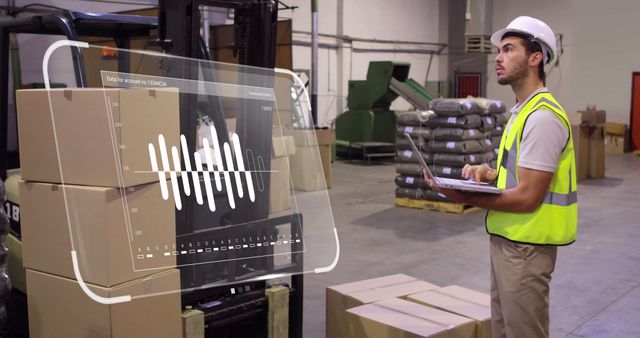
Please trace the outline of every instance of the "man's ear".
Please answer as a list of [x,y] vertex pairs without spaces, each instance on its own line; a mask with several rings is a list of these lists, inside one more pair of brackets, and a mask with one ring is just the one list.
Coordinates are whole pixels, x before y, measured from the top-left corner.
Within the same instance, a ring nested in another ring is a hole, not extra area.
[[529,58],[529,66],[532,67],[538,67],[539,63],[542,63],[543,61],[543,56],[542,52],[534,52],[536,53],[532,53]]

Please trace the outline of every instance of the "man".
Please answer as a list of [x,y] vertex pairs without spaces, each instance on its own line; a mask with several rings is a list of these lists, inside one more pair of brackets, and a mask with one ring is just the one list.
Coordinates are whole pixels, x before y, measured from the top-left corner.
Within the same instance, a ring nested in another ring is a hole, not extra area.
[[[507,27],[493,34],[490,41],[499,48],[495,67],[499,85],[510,85],[516,97],[516,105],[510,110],[513,114],[502,137],[499,151],[498,168],[493,169],[486,165],[464,167],[463,178],[495,183],[503,191],[498,195],[467,193],[446,189],[438,190],[455,201],[487,208],[486,229],[490,235],[492,324],[493,338],[508,337],[549,337],[549,285],[556,260],[557,246],[571,244],[575,239],[577,228],[577,200],[575,162],[570,125],[563,109],[545,87],[544,65],[552,62],[556,56],[556,42],[554,33],[548,25],[538,19],[522,16],[512,21]],[[435,189],[432,181],[428,183]]]

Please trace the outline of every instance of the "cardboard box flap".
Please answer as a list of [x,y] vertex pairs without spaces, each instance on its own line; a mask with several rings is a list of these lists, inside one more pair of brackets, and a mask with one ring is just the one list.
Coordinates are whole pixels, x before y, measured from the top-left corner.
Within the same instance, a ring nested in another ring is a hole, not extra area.
[[418,294],[414,294],[407,297],[408,300],[413,301],[435,307],[447,311],[453,312],[466,317],[481,321],[491,317],[491,310],[489,306],[483,306],[461,298],[441,293],[436,290],[424,292]]
[[427,306],[421,305],[417,303],[397,298],[391,298],[372,303],[373,304],[412,316],[446,327],[453,327],[473,322],[472,319],[464,317],[448,312],[443,311]]
[[416,281],[416,278],[407,275],[401,274],[392,275],[381,277],[360,281],[342,284],[329,287],[328,289],[333,290],[342,294],[348,294],[359,291],[369,290],[385,286],[400,284],[409,282]]
[[179,270],[175,269],[164,271],[136,280],[116,285],[110,289],[110,297],[114,297],[127,295],[136,296],[147,296],[155,294],[179,293],[181,289],[179,275]]
[[416,280],[416,281],[400,284],[383,287],[369,290],[352,293],[348,296],[362,303],[371,303],[382,299],[398,297],[431,290],[439,288],[436,285],[423,281]]
[[490,307],[491,300],[490,295],[473,290],[465,288],[455,285],[444,287],[435,291],[454,297],[458,297],[464,299],[482,306]]
[[281,137],[272,137],[272,157],[276,157],[289,156],[295,154],[295,142],[293,136],[285,136]]
[[[358,316],[375,322],[384,324],[411,333],[420,337],[428,337],[449,328],[446,326],[422,319],[373,304],[368,304],[347,310],[348,312]],[[381,329],[376,327],[370,326],[362,323],[364,332],[375,331]],[[368,333],[366,336],[370,336]]]
[[602,124],[606,123],[606,111],[602,110],[589,110],[585,111],[578,111],[579,114],[581,114],[581,120],[582,124],[594,125],[595,124]]

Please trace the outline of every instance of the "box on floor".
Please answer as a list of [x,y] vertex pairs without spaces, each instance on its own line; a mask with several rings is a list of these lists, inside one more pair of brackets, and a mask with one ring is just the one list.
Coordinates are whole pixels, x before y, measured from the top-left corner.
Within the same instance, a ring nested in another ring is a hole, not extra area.
[[347,310],[348,321],[352,323],[348,337],[359,338],[471,338],[475,337],[476,325],[474,320],[402,299],[392,298],[360,306]]
[[418,280],[413,277],[401,274],[387,276],[328,287],[326,290],[326,330],[327,338],[337,338],[348,337],[350,324],[347,319],[346,310],[365,304],[371,303],[385,299],[405,296],[411,294],[434,289],[438,287],[430,283]]
[[410,301],[429,306],[430,306],[476,320],[476,338],[491,338],[491,317],[490,296],[482,293],[457,286],[454,285],[424,292],[410,295],[404,298]]
[[296,147],[296,153],[290,158],[291,174],[294,189],[304,191],[315,191],[331,188],[331,145],[335,143],[335,131],[331,129],[303,130],[298,130],[292,129],[283,131],[285,134],[293,137]]
[[269,200],[269,213],[271,214],[290,209],[291,205],[291,193],[290,158],[295,154],[296,149],[293,137],[289,136],[275,137],[272,140],[272,149]]
[[629,151],[629,132],[626,125],[619,123],[607,122],[605,126],[605,147],[606,153],[615,154],[623,154]]

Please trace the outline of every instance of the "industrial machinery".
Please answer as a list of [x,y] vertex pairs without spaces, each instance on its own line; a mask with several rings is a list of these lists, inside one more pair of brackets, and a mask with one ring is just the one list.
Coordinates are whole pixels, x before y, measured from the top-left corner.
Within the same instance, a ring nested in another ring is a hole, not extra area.
[[336,146],[338,155],[351,158],[354,152],[360,155],[367,161],[374,157],[392,157],[396,154],[394,147],[396,130],[395,123],[396,117],[400,112],[390,110],[390,105],[398,96],[402,97],[419,110],[426,110],[434,96],[424,87],[409,77],[410,63],[387,61],[374,61],[369,64],[366,80],[349,80],[348,110],[336,118]]
[[[241,64],[269,69],[274,67],[277,6],[277,2],[264,0],[211,1],[201,0],[159,0],[158,18],[126,15],[100,15],[71,12],[63,12],[15,19],[0,24],[0,39],[3,43],[0,52],[0,102],[7,102],[8,89],[8,38],[10,33],[63,34],[70,40],[78,40],[80,36],[114,37],[117,47],[128,49],[130,37],[151,36],[157,31],[157,40],[151,41],[171,55],[209,60],[209,54],[200,35],[200,6],[233,8],[235,12],[236,40],[234,47],[239,55]],[[206,336],[227,337],[243,336],[266,337],[266,300],[264,291],[268,286],[266,281],[244,281],[260,270],[273,271],[272,257],[256,260],[254,266],[229,263],[224,271],[202,273],[203,266],[181,267],[181,281],[183,288],[191,290],[182,294],[182,307],[190,306],[205,312]],[[205,227],[222,227],[226,225],[244,223],[249,230],[255,228],[264,231],[282,220],[302,229],[302,215],[292,215],[269,220],[268,206],[269,182],[267,178],[253,205],[242,205],[246,200],[240,200],[236,211],[229,211],[223,219],[206,219],[193,199],[187,199],[181,211],[176,213],[176,234],[185,238],[193,237]],[[270,158],[272,137],[271,132],[272,115],[264,113],[260,119],[238,120],[236,130],[242,144],[251,149],[261,158]],[[302,337],[303,276],[293,275],[290,282],[289,337]],[[201,104],[194,95],[180,94],[180,133],[185,135],[192,150],[196,139],[197,111]],[[88,87],[86,69],[81,48],[71,47],[77,87]],[[221,136],[221,143],[228,142],[224,114],[218,102],[208,102],[211,111],[207,113]],[[174,66],[168,67],[158,66],[164,76],[186,79],[196,79],[200,76],[187,67]],[[126,53],[118,53],[118,72],[128,72],[131,66]],[[286,267],[288,273],[302,272],[302,254],[293,256],[291,266]],[[6,179],[6,139],[1,139],[0,144],[3,159],[0,163],[0,176]],[[0,129],[7,130],[7,105],[0,106]],[[223,287],[205,287],[222,281],[227,285]],[[193,289],[192,285],[203,285],[202,289]],[[269,171],[269,161],[266,161],[265,173]]]

